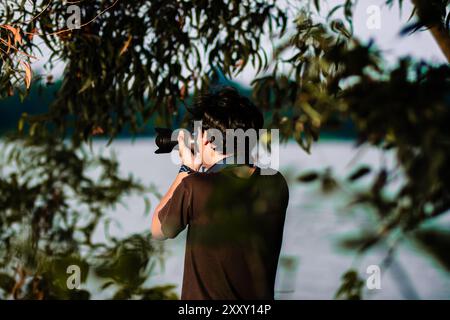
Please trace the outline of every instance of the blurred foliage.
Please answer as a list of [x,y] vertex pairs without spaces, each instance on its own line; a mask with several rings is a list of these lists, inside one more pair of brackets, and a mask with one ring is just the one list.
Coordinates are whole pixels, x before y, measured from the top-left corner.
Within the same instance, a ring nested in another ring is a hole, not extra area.
[[425,228],[422,230],[418,230],[415,235],[416,241],[418,241],[421,246],[423,246],[426,251],[437,259],[447,271],[450,271],[450,256],[448,252],[450,245],[450,232],[447,230],[442,230],[435,228]]
[[358,272],[354,270],[348,270],[342,277],[342,284],[336,293],[335,298],[339,299],[358,300],[362,299],[362,289],[364,285],[364,281],[358,276]]
[[[147,1],[96,0],[79,2],[83,23],[80,29],[67,29],[67,4],[60,1],[3,1],[0,5],[0,98],[17,94],[25,98],[31,81],[52,83],[52,78],[36,75],[30,80],[30,64],[44,43],[49,50],[48,71],[59,61],[66,63],[62,83],[47,114],[24,114],[18,125],[20,140],[15,139],[4,163],[13,171],[1,178],[0,193],[1,210],[2,266],[6,271],[0,274],[0,281],[6,297],[10,292],[17,297],[73,297],[58,285],[58,276],[53,276],[57,259],[77,259],[95,267],[97,276],[112,279],[104,285],[118,287],[115,298],[173,298],[170,287],[143,289],[145,273],[156,251],[145,236],[139,235],[98,245],[90,243],[91,235],[107,209],[131,191],[143,193],[144,189],[136,180],[119,178],[117,162],[108,158],[92,159],[89,151],[82,153],[95,135],[103,135],[111,140],[126,128],[137,134],[153,115],[157,124],[170,126],[182,113],[183,103],[190,93],[195,96],[210,89],[210,75],[217,67],[228,77],[235,76],[249,64],[259,72],[253,83],[253,97],[260,107],[272,115],[267,127],[280,129],[283,140],[294,138],[306,152],[310,152],[313,142],[318,140],[323,125],[333,123],[339,126],[350,117],[358,133],[358,146],[373,145],[396,155],[398,166],[391,168],[387,164],[377,173],[368,167],[358,168],[345,179],[338,179],[330,169],[302,174],[299,180],[303,182],[321,181],[322,190],[328,193],[345,188],[368,176],[372,179],[369,188],[351,188],[354,199],[351,204],[373,209],[378,220],[370,237],[362,242],[363,251],[391,237],[410,236],[422,242],[424,248],[440,259],[448,261],[448,241],[439,233],[425,235],[419,232],[426,221],[448,213],[450,203],[449,184],[449,138],[450,70],[447,64],[437,66],[405,57],[396,66],[387,66],[374,43],[361,43],[353,34],[352,16],[356,1],[345,0],[324,14],[321,1],[287,2],[283,9],[276,1]],[[429,29],[447,57],[449,18],[448,1],[413,0],[417,8],[402,34]],[[350,271],[343,277],[344,283],[337,297],[361,297],[359,277]],[[29,249],[13,249],[12,239],[24,234],[26,226],[30,228]],[[266,36],[277,42],[272,57],[260,45]],[[102,178],[94,181],[84,173],[91,166],[100,168]],[[385,0],[386,4],[402,6],[403,0]],[[78,297],[87,298],[90,293],[80,292]],[[16,268],[12,269],[13,258],[18,259]],[[344,20],[335,18],[340,11]]]
[[[95,272],[97,281],[103,281],[116,288],[115,296],[139,298],[159,297],[164,298],[174,298],[172,287],[146,288],[144,282],[160,262],[162,255],[161,247],[150,242],[150,234],[133,235],[125,239],[117,239],[109,234],[109,226],[114,220],[105,213],[109,210],[114,209],[124,196],[131,194],[144,194],[144,202],[148,203],[148,195],[153,189],[144,186],[133,177],[123,178],[119,175],[119,164],[115,158],[96,155],[85,148],[75,148],[68,142],[60,141],[58,137],[36,134],[29,138],[11,137],[2,142],[2,157],[0,165],[0,207],[2,211],[0,218],[0,297],[22,299],[85,299],[91,297],[86,287],[81,290],[69,290],[66,284],[68,266],[75,265],[81,268],[81,282],[86,282],[92,268]],[[93,234],[100,231],[105,233],[106,241],[93,242]]]

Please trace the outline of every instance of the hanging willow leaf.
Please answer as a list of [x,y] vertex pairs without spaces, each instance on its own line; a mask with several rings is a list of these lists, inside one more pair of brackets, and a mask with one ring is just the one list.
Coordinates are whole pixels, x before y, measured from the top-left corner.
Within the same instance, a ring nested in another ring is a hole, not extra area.
[[351,34],[345,27],[344,22],[343,24],[342,20],[333,20],[330,25],[331,29],[334,31],[339,33],[343,35],[347,38],[351,38],[352,35]]
[[130,46],[132,40],[132,36],[131,33],[128,37],[127,41],[124,44],[119,53],[119,56],[121,56],[127,51],[129,46]]
[[367,166],[364,166],[358,169],[349,176],[348,179],[350,181],[355,181],[361,178],[371,172],[371,168]]
[[95,82],[93,79],[89,78],[88,77],[78,92],[78,94],[82,93],[90,88],[92,88],[92,87]]
[[22,45],[23,43],[22,37],[20,33],[20,29],[18,28],[16,28],[10,25],[1,25],[0,28],[3,28],[8,30],[13,34],[14,44],[16,46],[18,44]]
[[315,181],[319,178],[319,174],[315,172],[308,172],[299,176],[297,179],[298,180],[301,182],[307,183]]
[[32,73],[31,67],[29,63],[26,61],[21,60],[20,62],[24,69],[25,75],[24,79],[25,83],[27,89],[29,89],[31,85]]

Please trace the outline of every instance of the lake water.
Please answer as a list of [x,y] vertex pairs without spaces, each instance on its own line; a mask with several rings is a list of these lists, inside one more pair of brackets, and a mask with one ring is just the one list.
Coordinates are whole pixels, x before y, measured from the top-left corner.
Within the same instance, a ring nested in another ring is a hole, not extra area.
[[[343,192],[330,196],[325,196],[320,193],[317,184],[308,185],[300,184],[294,180],[301,172],[329,167],[338,175],[348,174],[357,164],[368,164],[378,168],[382,160],[393,163],[394,159],[390,154],[384,160],[380,152],[372,148],[367,148],[356,157],[357,151],[351,142],[340,142],[331,141],[315,144],[311,155],[307,155],[294,143],[288,143],[280,149],[280,171],[285,175],[290,187],[290,200],[286,219],[282,249],[277,276],[276,291],[276,299],[332,299],[341,282],[340,278],[345,271],[352,267],[358,269],[364,281],[369,275],[365,272],[369,265],[381,265],[386,253],[386,248],[372,250],[363,256],[358,256],[338,248],[337,241],[346,235],[354,234],[363,226],[373,222],[362,208],[356,209],[347,207],[349,198]],[[394,262],[388,270],[381,269],[381,290],[364,290],[365,299],[450,299],[450,276],[436,263],[411,243],[406,241],[401,243],[394,257]],[[110,149],[115,151],[120,162],[122,172],[126,174],[131,173],[147,184],[153,183],[162,194],[166,191],[178,171],[178,166],[172,163],[170,155],[154,155],[155,146],[152,139],[139,139],[134,142],[123,140],[115,141]],[[175,284],[180,295],[183,272],[185,237],[185,231],[175,239],[164,242],[166,254],[165,265],[157,270],[148,280],[148,285]],[[132,196],[126,199],[127,208],[118,208],[112,215],[120,222],[120,226],[113,227],[112,234],[119,236],[150,229],[151,216],[143,216],[144,202],[140,199]],[[98,292],[96,298],[106,298],[110,294],[106,292]],[[95,149],[103,149],[105,142],[95,142]],[[369,176],[355,187],[360,188],[370,181]],[[443,219],[438,223],[450,226],[450,219]],[[96,235],[97,240],[104,235],[100,229]],[[153,196],[152,208],[158,201]]]

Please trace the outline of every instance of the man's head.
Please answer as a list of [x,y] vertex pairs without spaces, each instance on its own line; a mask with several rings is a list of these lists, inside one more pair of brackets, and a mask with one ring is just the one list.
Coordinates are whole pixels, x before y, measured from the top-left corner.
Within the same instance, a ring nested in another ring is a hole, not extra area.
[[[226,155],[244,156],[245,162],[248,163],[250,158],[250,152],[254,145],[254,141],[247,136],[245,138],[245,143],[241,149],[238,139],[236,135],[251,131],[257,133],[263,126],[264,119],[262,114],[254,104],[247,98],[239,94],[237,90],[231,87],[226,87],[211,93],[201,96],[195,102],[192,109],[195,121],[201,121],[203,133],[203,151],[202,156],[203,164],[207,167],[215,163],[217,159]],[[233,143],[233,147],[229,146]],[[221,139],[218,139],[219,135]]]

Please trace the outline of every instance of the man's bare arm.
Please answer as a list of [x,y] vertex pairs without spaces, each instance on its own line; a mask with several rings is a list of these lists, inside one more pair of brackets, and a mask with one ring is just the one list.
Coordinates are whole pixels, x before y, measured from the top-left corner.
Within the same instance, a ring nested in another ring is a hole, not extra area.
[[172,196],[174,191],[185,177],[189,174],[185,172],[180,172],[176,177],[174,181],[167,192],[162,198],[160,202],[155,209],[154,213],[153,213],[151,229],[152,238],[158,240],[164,240],[168,238],[163,234],[160,221],[158,217],[159,211],[165,206]]
[[[196,142],[198,150],[194,156],[190,148],[186,146],[184,139],[184,131],[180,131],[178,137],[179,155],[182,163],[190,168],[194,171],[198,171],[202,163],[203,141],[204,139],[206,142],[206,133],[203,137],[202,133],[201,128],[199,128]],[[152,219],[151,231],[153,239],[162,240],[168,239],[163,233],[161,229],[161,224],[158,215],[159,211],[165,206],[172,196],[175,190],[181,182],[189,173],[184,172],[180,172],[175,179],[171,186],[158,205],[155,209]]]

